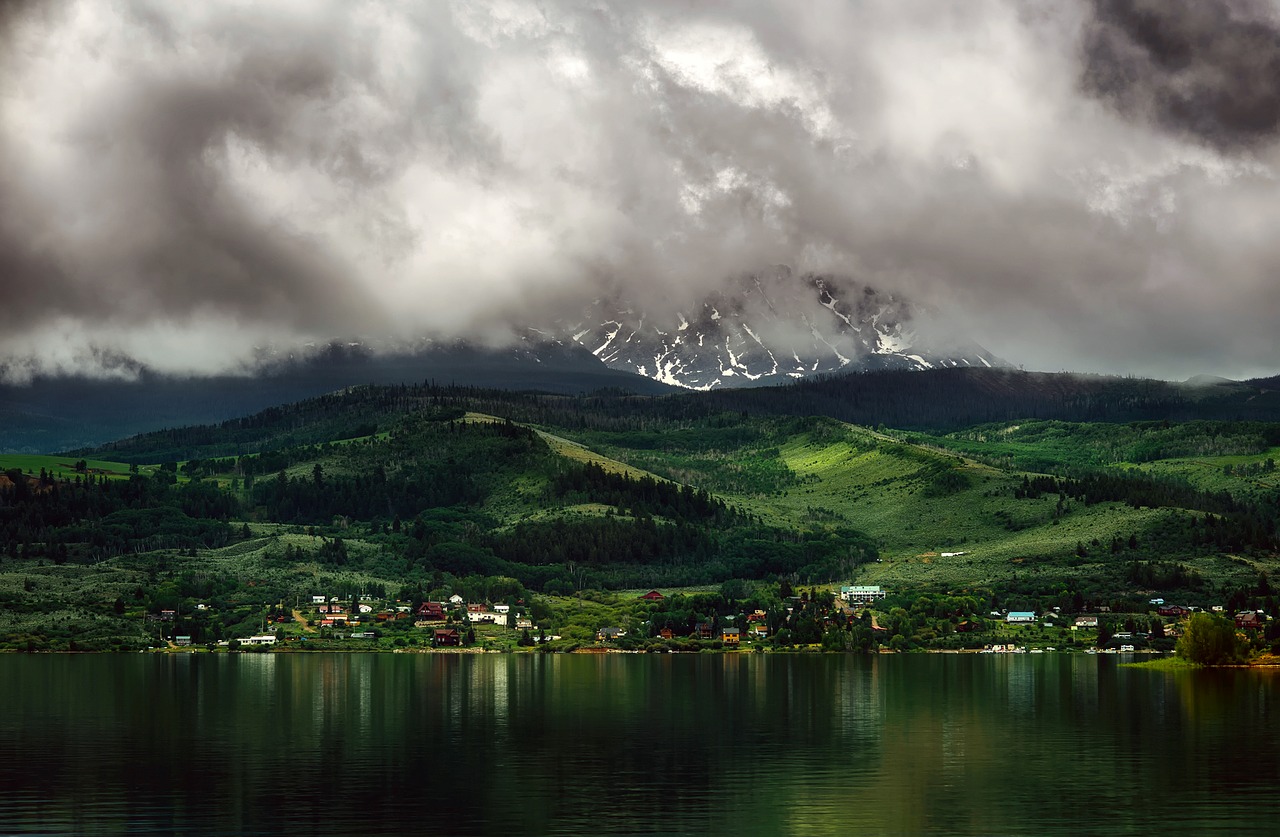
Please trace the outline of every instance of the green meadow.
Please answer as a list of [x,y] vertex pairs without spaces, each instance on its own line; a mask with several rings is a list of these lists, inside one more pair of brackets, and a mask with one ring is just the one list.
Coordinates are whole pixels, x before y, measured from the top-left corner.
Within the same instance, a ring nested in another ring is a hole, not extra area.
[[[0,454],[0,472],[16,469],[25,474],[38,476],[42,470],[50,475],[60,477],[73,477],[90,473],[97,475],[104,475],[110,478],[127,478],[130,474],[130,464],[113,461],[70,455],[53,455]],[[77,470],[76,464],[83,461],[85,465],[85,470]],[[142,467],[141,472],[150,472],[154,468]]]

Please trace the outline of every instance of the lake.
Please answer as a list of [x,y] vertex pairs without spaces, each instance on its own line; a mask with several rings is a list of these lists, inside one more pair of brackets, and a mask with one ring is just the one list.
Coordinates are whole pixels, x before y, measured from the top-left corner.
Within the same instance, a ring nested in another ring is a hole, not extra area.
[[1148,834],[1168,829],[1195,834],[1270,830],[1280,807],[1280,671],[1243,670],[1163,672],[1119,667],[1116,657],[1076,655],[569,655],[328,654],[140,655],[0,656],[0,833],[355,834]]

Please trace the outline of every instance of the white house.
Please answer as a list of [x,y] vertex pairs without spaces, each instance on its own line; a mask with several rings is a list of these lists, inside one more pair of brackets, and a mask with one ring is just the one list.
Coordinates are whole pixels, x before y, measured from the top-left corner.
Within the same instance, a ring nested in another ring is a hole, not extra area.
[[464,601],[463,597],[457,594],[455,594],[450,596],[448,600],[450,604],[456,606],[462,604]]
[[312,595],[311,600],[312,604],[322,604],[326,602],[327,598],[322,595]]
[[1006,619],[1006,623],[1033,623],[1037,620],[1034,612],[1026,611],[1012,611],[1007,614]]
[[886,592],[879,586],[861,586],[857,585],[851,586],[846,585],[841,587],[840,592],[840,597],[847,602],[860,601],[866,601],[885,598]]
[[255,635],[241,641],[245,645],[272,645],[276,644],[276,636],[272,635]]

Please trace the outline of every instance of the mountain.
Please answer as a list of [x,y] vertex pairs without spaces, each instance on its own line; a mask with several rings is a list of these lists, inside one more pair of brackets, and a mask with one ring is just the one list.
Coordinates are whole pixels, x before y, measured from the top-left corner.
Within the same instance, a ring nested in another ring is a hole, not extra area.
[[785,267],[769,274],[743,277],[734,288],[712,294],[684,311],[654,313],[619,297],[596,299],[581,317],[558,322],[548,329],[534,329],[533,341],[572,342],[587,349],[610,368],[630,372],[668,384],[696,390],[774,385],[816,375],[877,370],[917,370],[962,367],[988,368],[1008,365],[977,344],[948,336],[939,315],[900,297],[839,277],[794,274]]

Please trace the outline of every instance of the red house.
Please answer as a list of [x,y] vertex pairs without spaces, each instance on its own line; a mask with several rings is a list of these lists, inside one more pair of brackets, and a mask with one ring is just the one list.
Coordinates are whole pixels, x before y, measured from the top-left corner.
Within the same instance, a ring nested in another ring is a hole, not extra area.
[[647,601],[660,601],[664,599],[664,596],[656,590],[650,590],[650,591],[640,596],[639,599]]
[[455,647],[460,646],[460,632],[456,629],[436,629],[433,635],[433,644],[437,647]]
[[1236,628],[1251,630],[1259,630],[1263,628],[1265,621],[1262,616],[1253,611],[1243,611],[1236,614],[1234,618],[1234,623]]
[[1184,618],[1190,614],[1190,609],[1176,605],[1166,605],[1160,606],[1157,610],[1158,615],[1162,616],[1178,618]]
[[424,602],[417,608],[416,615],[422,619],[442,621],[446,618],[442,605],[438,602]]

